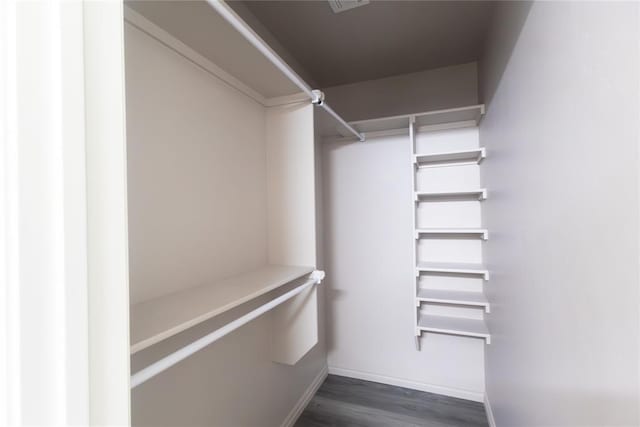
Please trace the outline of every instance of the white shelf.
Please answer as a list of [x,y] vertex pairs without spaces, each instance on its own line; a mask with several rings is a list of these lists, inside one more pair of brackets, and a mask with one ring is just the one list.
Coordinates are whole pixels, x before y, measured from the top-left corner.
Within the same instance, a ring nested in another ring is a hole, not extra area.
[[379,132],[390,132],[397,131],[400,133],[409,133],[410,116],[395,116],[391,117],[350,122],[350,124],[360,132],[374,135]]
[[[410,121],[415,117],[415,124],[418,131],[425,131],[472,126],[476,126],[484,112],[484,105],[474,105],[472,106],[432,111],[415,114],[385,117],[349,122],[357,131],[364,133],[369,137],[388,135],[404,135],[409,134]],[[331,126],[320,126],[320,133],[322,137],[337,140],[352,141],[354,137],[346,135],[344,131]]]
[[472,235],[480,237],[484,240],[488,240],[488,230],[479,228],[421,228],[415,230],[416,239],[419,239],[420,235],[463,235]]
[[489,272],[482,264],[458,263],[446,263],[424,262],[418,262],[416,269],[417,273],[422,272],[448,273],[461,274],[470,274],[483,276],[484,280],[489,280]]
[[485,111],[484,104],[472,106],[432,111],[415,115],[415,125],[419,131],[437,130],[463,126],[477,126],[481,118]]
[[250,272],[239,275],[207,285],[192,288],[136,304],[131,306],[130,316],[131,332],[131,354],[135,353],[165,339],[271,291],[292,281],[305,276],[313,271],[313,267],[269,265]]
[[485,148],[479,148],[470,150],[422,154],[418,154],[414,156],[414,163],[419,167],[432,167],[456,165],[469,164],[480,164],[486,156],[486,152]]
[[431,315],[420,314],[418,320],[418,329],[422,331],[482,338],[486,339],[486,344],[490,344],[490,334],[484,320],[452,317]]
[[416,299],[421,302],[447,304],[454,304],[459,305],[483,307],[488,314],[490,311],[489,303],[483,293],[479,292],[427,289],[419,289],[417,293]]
[[415,193],[415,200],[417,201],[429,199],[435,199],[458,198],[466,197],[471,198],[478,198],[478,200],[485,200],[487,197],[487,189],[473,189],[471,190],[457,190],[453,191],[431,192],[419,191]]

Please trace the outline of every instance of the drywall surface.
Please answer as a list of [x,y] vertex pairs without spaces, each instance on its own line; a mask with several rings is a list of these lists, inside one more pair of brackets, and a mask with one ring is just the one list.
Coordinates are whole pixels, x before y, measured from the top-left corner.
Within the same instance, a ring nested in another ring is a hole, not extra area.
[[[267,262],[267,234],[265,110],[249,98],[215,78],[143,32],[126,23],[125,28],[126,48],[130,260],[132,303],[256,267]],[[293,367],[274,363],[271,358],[272,317],[266,314],[147,382],[132,391],[132,425],[173,426],[280,426],[295,409],[304,393],[323,372],[326,362],[323,339]],[[143,351],[132,358],[132,372],[220,326],[223,319],[213,319]]]
[[130,260],[131,304],[186,288],[209,283],[267,263],[266,174],[264,133],[265,119],[263,107],[200,70],[173,51],[165,47],[127,23],[126,42],[127,114]]
[[316,260],[315,164],[314,125],[314,106],[307,101],[303,102],[268,108],[266,126],[267,161],[268,227],[269,240],[268,245],[269,262],[274,264],[315,266]]
[[[497,426],[639,426],[638,362],[639,358],[638,143],[639,112],[638,3],[537,2],[532,5],[511,2],[498,5],[498,15],[488,46],[483,84],[494,94],[480,128],[480,144],[487,147],[487,159],[481,169],[483,182],[490,195],[483,208],[484,223],[491,235],[484,252],[492,277],[487,289],[493,310],[488,319],[494,342],[487,347],[486,364],[487,391]],[[523,17],[523,8],[530,8],[521,29],[511,23]]]
[[353,121],[420,112],[473,105],[478,102],[477,77],[477,63],[471,63],[440,68],[375,80],[324,88],[327,101],[346,121]]
[[[268,108],[266,122],[267,203],[268,231],[268,257],[271,264],[316,266],[316,224],[315,163],[314,106],[309,101]],[[318,342],[317,287],[313,287],[271,311],[273,322],[273,361],[293,365]]]
[[[365,143],[324,143],[322,162],[324,211],[324,258],[327,275],[326,292],[328,358],[330,372],[480,401],[484,395],[484,340],[426,333],[422,339],[422,351],[417,351],[414,344],[416,322],[414,301],[416,280],[412,252],[414,241],[411,211],[413,207],[411,144],[407,135],[371,138]],[[478,129],[469,128],[419,135],[418,144],[421,150],[434,152],[477,147]],[[433,220],[447,221],[447,216],[461,222],[462,226],[477,226],[480,220],[477,202],[470,202],[462,212],[452,205],[468,202],[446,203],[445,210],[423,205],[418,213],[422,225],[439,226]],[[481,251],[478,241],[463,246],[456,252],[449,242],[438,239],[436,243],[443,254],[421,251],[425,258],[453,256],[462,256],[477,262]],[[453,168],[440,168],[440,178],[448,180],[449,188],[457,186],[477,186],[479,177],[477,170],[458,171],[453,178]],[[447,314],[469,317],[482,316],[478,311],[451,307]],[[447,186],[427,182],[432,175],[421,175],[421,189],[435,189]],[[444,286],[479,286],[459,280],[440,284]],[[469,260],[450,258],[453,262]]]

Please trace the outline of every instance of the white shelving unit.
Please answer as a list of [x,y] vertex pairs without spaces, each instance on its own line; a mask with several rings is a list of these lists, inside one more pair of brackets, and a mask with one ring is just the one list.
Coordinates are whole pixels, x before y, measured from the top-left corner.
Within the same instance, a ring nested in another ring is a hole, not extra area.
[[425,154],[418,154],[414,156],[414,162],[420,167],[458,166],[470,164],[474,164],[478,165],[483,161],[486,156],[486,152],[485,148],[480,148],[476,149],[459,151],[444,152]]
[[313,271],[314,267],[305,267],[274,265],[270,265],[207,285],[191,288],[132,305],[130,309],[131,345],[131,353],[133,354],[196,325],[263,295],[299,278],[303,278]]
[[[436,111],[413,115],[408,118],[409,135],[412,153],[411,163],[413,168],[412,187],[414,200],[413,219],[414,235],[413,258],[416,275],[412,290],[414,297],[416,348],[420,350],[420,338],[423,332],[446,334],[466,337],[483,338],[488,345],[490,341],[490,335],[484,320],[464,317],[454,317],[458,313],[452,308],[454,315],[435,315],[422,308],[426,305],[450,306],[471,309],[481,309],[486,313],[490,313],[490,305],[483,292],[443,288],[431,285],[424,285],[421,281],[422,276],[450,275],[459,276],[459,280],[470,280],[469,276],[481,277],[485,282],[489,280],[489,271],[480,263],[429,262],[421,261],[418,252],[421,240],[427,237],[435,237],[439,239],[469,237],[488,240],[488,230],[483,228],[467,227],[418,227],[417,210],[420,202],[442,203],[453,202],[460,200],[475,200],[482,201],[487,199],[487,188],[463,188],[446,191],[424,191],[419,188],[419,182],[423,184],[425,177],[418,179],[418,174],[432,174],[427,176],[457,176],[454,170],[444,175],[432,175],[440,172],[421,170],[428,168],[467,166],[479,166],[486,157],[486,150],[482,147],[429,153],[425,152],[417,153],[417,135],[421,132],[439,131],[476,126],[485,110],[483,105]],[[389,119],[387,125],[399,126],[407,122],[398,117]],[[368,122],[363,122],[356,125],[362,131],[367,131]],[[384,132],[380,127],[371,130],[375,132]],[[383,126],[382,122],[377,122],[375,126]],[[471,182],[471,186],[479,184]],[[446,311],[450,307],[443,307]]]
[[431,199],[461,198],[476,198],[481,201],[487,199],[487,189],[479,189],[460,190],[442,191],[437,192],[419,191],[415,191],[415,201],[421,201]]
[[481,228],[416,228],[415,238],[418,239],[424,235],[449,236],[473,236],[481,238],[483,240],[488,240],[488,230]]
[[418,321],[418,329],[427,332],[439,333],[481,338],[485,339],[486,343],[490,345],[490,334],[484,320],[455,317],[430,315],[420,314]]
[[417,296],[417,300],[423,302],[472,306],[483,307],[488,314],[490,311],[489,303],[483,293],[479,292],[456,291],[452,290],[430,289],[423,289],[418,289]]

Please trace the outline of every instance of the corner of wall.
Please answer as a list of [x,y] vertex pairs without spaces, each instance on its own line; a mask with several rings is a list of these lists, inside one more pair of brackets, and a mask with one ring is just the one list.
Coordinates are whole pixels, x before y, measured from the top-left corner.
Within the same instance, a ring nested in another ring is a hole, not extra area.
[[[478,88],[478,98],[480,103],[484,103],[488,107],[499,84],[503,73],[514,49],[533,3],[532,0],[513,2],[499,2],[495,7],[488,32],[484,42],[482,55],[477,62]],[[506,26],[501,24],[507,22]]]
[[328,367],[325,365],[308,387],[291,411],[287,416],[281,426],[282,427],[293,427],[296,422],[312,399],[317,391],[325,380],[328,375]]
[[485,390],[484,403],[484,405],[487,418],[489,425],[489,427],[496,427],[496,424],[492,409],[489,398],[489,397]]

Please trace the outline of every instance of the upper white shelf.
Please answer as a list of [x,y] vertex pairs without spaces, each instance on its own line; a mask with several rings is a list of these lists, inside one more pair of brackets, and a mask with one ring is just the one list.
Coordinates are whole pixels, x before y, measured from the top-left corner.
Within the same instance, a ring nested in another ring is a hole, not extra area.
[[470,274],[483,276],[484,280],[489,280],[489,272],[482,264],[460,263],[452,263],[430,262],[418,262],[416,269],[417,273],[422,272],[447,273],[462,274]]
[[414,155],[414,162],[419,167],[431,167],[455,165],[470,164],[480,164],[486,156],[486,151],[484,147],[470,150],[423,154]]
[[[411,120],[415,120],[415,125],[418,131],[435,130],[439,129],[472,126],[477,125],[484,112],[484,104],[470,106],[432,111],[420,113],[386,117],[348,122],[358,131],[364,133],[368,138],[373,137],[387,135],[397,135],[408,134]],[[338,129],[334,129],[327,127],[320,130],[322,137],[328,138],[334,140],[336,139],[348,141],[356,139],[351,137],[347,137]],[[331,102],[330,97],[327,101]]]
[[485,111],[484,104],[471,106],[426,112],[415,115],[415,125],[419,131],[433,129],[445,125],[477,125]]
[[314,271],[313,267],[270,265],[207,285],[195,287],[140,303],[131,306],[130,314],[131,354],[135,353],[176,334],[260,296]]
[[[127,1],[124,8],[125,19],[192,62],[262,104],[267,105],[270,99],[276,100],[280,97],[295,96],[301,91],[283,73],[239,32],[206,2],[162,1]],[[224,39],[224,43],[211,42]],[[231,8],[235,2],[228,2]]]
[[483,307],[488,314],[490,312],[489,303],[482,292],[474,292],[450,290],[428,289],[422,288],[418,290],[416,298],[418,301],[431,303],[450,304]]
[[484,321],[479,319],[473,319],[453,317],[420,314],[418,321],[418,329],[422,331],[458,335],[473,337],[484,338],[487,344],[490,344],[490,333]]
[[420,235],[435,235],[448,236],[446,235],[458,236],[471,235],[480,237],[484,240],[488,240],[488,230],[481,228],[420,228],[415,230],[415,235],[416,239],[420,238]]
[[487,199],[487,190],[482,188],[481,189],[461,190],[441,191],[437,192],[423,191],[419,191],[415,193],[415,200],[417,201],[429,199],[464,198],[470,197],[473,198],[477,198],[481,201]]

